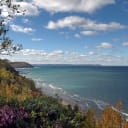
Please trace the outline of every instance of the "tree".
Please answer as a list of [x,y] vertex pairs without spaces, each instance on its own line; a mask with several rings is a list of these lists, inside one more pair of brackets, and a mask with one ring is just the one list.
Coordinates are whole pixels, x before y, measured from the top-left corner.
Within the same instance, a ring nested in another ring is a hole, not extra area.
[[120,110],[122,107],[122,102],[118,102],[115,107],[111,108],[113,107],[109,106],[103,111],[101,123],[100,124],[101,128],[128,128],[128,124],[126,120],[126,119],[121,112],[122,111],[117,111]]
[[10,55],[10,54],[14,53],[19,50],[22,49],[22,45],[18,44],[17,45],[13,45],[12,41],[13,42],[7,35],[6,35],[9,30],[8,26],[8,22],[13,18],[17,15],[15,14],[20,14],[18,13],[24,14],[24,11],[20,11],[20,5],[16,4],[14,4],[13,0],[0,0],[0,54]]
[[84,127],[82,128],[96,128],[96,123],[95,114],[95,110],[88,110],[86,114],[85,120],[84,123]]

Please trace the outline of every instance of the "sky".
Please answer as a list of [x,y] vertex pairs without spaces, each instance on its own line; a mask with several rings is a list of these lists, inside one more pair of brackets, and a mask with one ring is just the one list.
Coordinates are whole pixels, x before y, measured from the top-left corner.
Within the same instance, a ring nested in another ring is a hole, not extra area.
[[[9,60],[13,61],[25,61],[34,64],[90,64],[113,65],[128,65],[128,0],[66,0],[28,0],[21,2],[13,2],[20,4],[20,10],[26,10],[24,16],[20,15],[16,15],[9,23],[9,29],[8,36],[12,39],[14,44],[18,43],[23,45],[23,50],[20,51],[13,55],[8,56],[6,55],[0,55],[1,58],[11,59]],[[1,15],[5,15],[4,13]]]

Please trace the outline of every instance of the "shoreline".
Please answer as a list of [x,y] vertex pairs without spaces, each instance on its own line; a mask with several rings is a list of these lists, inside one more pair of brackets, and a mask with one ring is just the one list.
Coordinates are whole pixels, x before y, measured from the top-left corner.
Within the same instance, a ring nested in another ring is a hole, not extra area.
[[[64,105],[68,105],[70,104],[73,108],[76,104],[79,108],[79,110],[85,112],[90,109],[94,109],[94,110],[98,111],[98,113],[103,111],[107,106],[112,106],[110,107],[114,108],[113,106],[103,101],[96,99],[92,98],[88,98],[80,97],[80,96],[76,94],[72,94],[67,92],[61,88],[54,86],[55,85],[45,83],[44,81],[37,78],[38,79],[33,79],[35,78],[26,74],[23,75],[30,78],[35,82],[35,86],[40,89],[41,89],[41,90],[46,96],[50,96],[57,99],[57,98],[62,102],[60,103]],[[122,114],[128,118],[128,114],[124,112],[119,112]]]
[[[51,85],[45,84],[47,83],[42,83],[41,85],[40,81],[38,84],[34,79],[37,88],[41,89],[41,90],[46,96],[50,96],[57,99],[58,100],[59,100],[62,105],[71,105],[72,107],[72,108],[76,105],[78,106],[79,110],[79,111],[83,112],[87,112],[90,109],[96,110],[96,113],[97,117],[101,117],[100,116],[103,111],[107,106],[111,106],[111,108],[117,112],[118,112],[124,116],[125,116],[128,121],[128,113],[124,112],[122,112],[117,109],[113,106],[109,104],[102,101],[89,98],[84,98],[77,95],[76,94],[72,95],[66,92],[61,88],[58,88],[50,84]],[[57,93],[53,93],[57,90],[55,89],[61,90],[61,92]]]
[[36,87],[40,89],[41,89],[41,90],[45,95],[50,96],[57,99],[61,101],[61,103],[65,105],[69,105],[69,103],[72,107],[76,105],[77,105],[81,111],[86,111],[90,109],[95,109],[99,111],[102,111],[105,107],[109,105],[109,104],[106,103],[102,101],[89,98],[80,97],[79,95],[75,94],[71,94],[67,92],[61,88],[58,88],[50,84],[47,84],[43,82],[40,82],[36,80],[34,80],[35,82]]

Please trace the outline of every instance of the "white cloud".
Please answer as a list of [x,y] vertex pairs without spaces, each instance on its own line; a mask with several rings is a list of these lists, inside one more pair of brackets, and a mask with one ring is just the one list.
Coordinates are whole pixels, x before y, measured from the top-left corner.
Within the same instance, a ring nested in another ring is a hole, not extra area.
[[43,9],[53,13],[58,12],[84,12],[91,13],[107,5],[111,4],[115,4],[115,0],[94,0],[96,1],[92,0],[33,0],[34,5],[35,4],[39,7]]
[[128,42],[125,42],[121,44],[124,46],[128,46]]
[[17,53],[21,55],[29,56],[30,55],[31,56],[33,55],[38,56],[36,55],[42,56],[46,56],[48,53],[42,50],[28,49],[24,49],[17,52]]
[[0,15],[3,17],[7,17],[9,13],[8,12],[8,8],[5,6],[0,6],[0,12],[1,10]]
[[35,30],[29,27],[23,27],[18,25],[12,24],[11,27],[13,31],[17,32],[26,33],[30,33],[35,31]]
[[39,42],[37,41],[42,41],[44,39],[40,38],[32,38],[32,41]]
[[65,53],[61,50],[56,50],[58,51],[55,51],[48,53],[48,56],[52,56],[51,57],[63,55]]
[[[15,4],[19,4],[20,6],[20,8],[21,12],[25,10],[25,15],[31,15],[29,16],[38,15],[39,14],[39,10],[37,6],[36,6],[31,2],[15,2]],[[16,15],[20,15],[22,14],[18,14]]]
[[24,49],[22,50],[17,52],[17,54],[15,54],[12,56],[1,55],[1,58],[4,59],[10,59],[12,61],[25,61],[34,64],[95,64],[112,65],[128,65],[128,56],[122,56],[116,55],[112,53],[107,53],[96,51],[91,51],[87,53],[72,52],[59,50],[53,51],[48,51],[32,49]]
[[101,48],[108,49],[113,47],[112,44],[111,44],[107,42],[102,42],[101,44],[97,46],[97,48]]
[[74,29],[80,25],[84,23],[85,19],[81,17],[77,16],[68,16],[70,17],[66,17],[57,21],[57,22],[50,21],[47,26],[48,29],[58,29],[67,27],[68,28]]
[[95,52],[93,51],[91,51],[87,54],[91,55],[95,55]]
[[14,13],[14,10],[9,8],[5,2],[6,1],[3,1],[0,3],[4,5],[2,6],[0,6],[1,8],[1,16],[7,17],[9,15],[13,15],[11,16],[18,15],[23,15],[23,13],[26,15],[33,16],[34,15],[38,15],[39,14],[39,10],[37,6],[36,6],[31,2],[22,2],[24,1],[20,2],[22,1],[18,2],[15,0],[11,1],[12,4],[12,7],[13,9],[13,5],[20,5],[18,8],[18,14],[16,9]]
[[94,31],[82,31],[81,34],[86,36],[95,35],[96,35],[96,32]]
[[33,55],[37,56],[37,55],[41,56],[50,57],[63,55],[65,53],[61,50],[58,50],[50,52],[47,52],[43,50],[27,49],[23,49],[23,50],[17,52],[18,54],[25,55],[30,56],[28,55]]
[[126,26],[121,24],[117,22],[103,23],[99,23],[95,21],[88,19],[82,18],[84,17],[74,16],[69,16],[62,19],[59,19],[59,20],[55,22],[53,21],[49,21],[49,22],[46,28],[51,29],[59,29],[66,28],[73,29],[80,28],[84,30],[85,31],[106,31],[113,30],[122,29],[126,28]]
[[[121,23],[115,22],[111,22],[107,24],[103,23],[99,23],[93,22],[89,25],[91,26],[89,27],[94,27],[94,30],[99,30],[103,31],[110,30],[123,29],[127,27],[124,25],[119,24]],[[91,25],[92,23],[92,26]],[[85,27],[86,27],[86,26],[85,25]]]
[[31,22],[28,20],[30,19],[26,19],[26,18],[21,21],[26,24]]
[[80,38],[80,34],[75,34],[74,37],[79,38]]
[[80,54],[80,57],[87,57],[87,55],[85,54]]

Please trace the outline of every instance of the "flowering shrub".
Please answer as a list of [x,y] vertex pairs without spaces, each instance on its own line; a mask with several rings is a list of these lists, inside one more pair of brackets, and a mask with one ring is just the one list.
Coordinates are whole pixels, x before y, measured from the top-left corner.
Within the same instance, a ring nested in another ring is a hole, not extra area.
[[29,113],[25,112],[24,108],[19,109],[10,107],[8,106],[3,106],[0,110],[0,127],[6,127],[11,125],[11,126],[15,125],[18,120],[22,120],[28,118],[28,114]]

